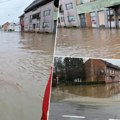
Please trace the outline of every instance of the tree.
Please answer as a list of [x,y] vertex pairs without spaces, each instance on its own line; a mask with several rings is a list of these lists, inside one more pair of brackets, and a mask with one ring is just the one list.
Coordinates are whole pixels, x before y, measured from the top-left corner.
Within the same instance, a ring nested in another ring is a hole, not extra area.
[[84,80],[85,76],[85,73],[83,59],[81,58],[65,58],[64,60],[65,74],[66,78],[66,82],[70,83],[74,83],[74,81],[75,79]]
[[[63,58],[59,57],[60,58],[56,57],[54,60],[54,71],[53,78],[57,79],[55,78],[58,77],[59,77],[59,80],[62,80],[64,79],[64,69]],[[60,81],[60,82],[61,82],[62,81]]]

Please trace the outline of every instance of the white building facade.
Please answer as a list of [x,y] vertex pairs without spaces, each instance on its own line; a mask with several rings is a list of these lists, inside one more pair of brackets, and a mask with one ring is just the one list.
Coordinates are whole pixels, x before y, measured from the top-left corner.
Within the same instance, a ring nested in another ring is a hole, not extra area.
[[71,26],[69,27],[74,26],[79,26],[80,21],[79,20],[76,9],[76,1],[74,0],[60,0],[60,8],[59,13],[58,26]]
[[[63,6],[61,7],[60,8],[59,18],[58,23],[59,21],[59,26],[67,26],[67,27],[71,26],[88,27],[97,28],[101,27],[108,28],[120,28],[120,0],[106,0],[108,1],[102,0],[68,0],[70,1],[64,0],[60,0],[60,6]],[[70,20],[70,21],[68,20],[69,18]]]
[[11,31],[20,32],[21,28],[20,30],[20,24],[18,23],[11,22],[11,24],[10,22],[6,31]]
[[[47,32],[51,33],[54,32],[55,26],[55,22],[56,22],[54,19],[53,21],[54,8],[55,10],[54,6],[53,1],[50,2],[45,4],[38,7],[32,9],[28,12],[25,12],[24,17],[24,29],[25,31],[40,32]],[[57,20],[57,18],[55,19]]]

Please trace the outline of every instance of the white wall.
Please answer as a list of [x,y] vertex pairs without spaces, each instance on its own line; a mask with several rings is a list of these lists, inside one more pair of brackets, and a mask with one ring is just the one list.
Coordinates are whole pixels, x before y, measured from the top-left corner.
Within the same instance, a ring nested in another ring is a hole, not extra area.
[[20,31],[20,24],[18,23],[10,23],[9,28],[8,26],[8,30],[12,30],[18,32]]
[[32,13],[33,12],[29,12],[25,14],[24,19],[24,29],[25,31],[29,31],[30,29],[30,16]]
[[[54,6],[53,2],[51,2],[41,7],[41,16],[40,29],[41,32],[53,32],[54,28],[54,23],[53,16],[54,10]],[[46,16],[43,16],[44,12],[44,11],[49,10],[50,8],[50,15]],[[48,27],[44,28],[43,27],[43,23],[49,24],[47,25],[50,27],[46,28]]]
[[[80,21],[77,14],[76,7],[76,0],[60,0],[60,4],[62,4],[64,12],[63,14],[59,14],[59,18],[64,17],[64,22],[61,22],[61,26],[66,26],[64,25],[69,26],[79,26],[80,25]],[[66,4],[69,4],[67,3],[72,3],[73,7],[72,9],[67,10],[66,8]],[[74,16],[74,18],[75,20],[71,22],[68,21],[68,16]],[[59,25],[60,25],[60,24],[59,23]]]
[[[30,13],[25,14],[25,19],[24,17],[25,21],[24,25],[25,23],[25,29],[24,27],[25,31],[30,31],[28,30],[33,31],[33,24],[37,25],[37,28],[36,26],[35,31],[46,32],[53,32],[54,28],[54,22],[53,18],[54,8],[53,2],[51,2],[47,4],[38,8],[37,10],[29,12]],[[32,19],[32,21],[30,24],[30,16],[34,15],[35,14],[38,13],[40,14],[40,19]],[[49,10],[50,8],[50,15],[46,16],[43,16],[44,12],[44,11]],[[43,27],[43,23],[45,23],[49,25],[48,27],[44,28]]]

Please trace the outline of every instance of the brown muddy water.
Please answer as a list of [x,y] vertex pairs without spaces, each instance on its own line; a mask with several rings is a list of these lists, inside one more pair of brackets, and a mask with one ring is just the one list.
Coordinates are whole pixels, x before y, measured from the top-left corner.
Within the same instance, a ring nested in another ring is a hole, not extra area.
[[92,85],[88,85],[68,86],[63,85],[55,87],[52,88],[51,101],[59,101],[67,99],[69,99],[67,100],[79,97],[88,98],[86,97],[91,98],[96,98],[100,99],[104,98],[116,100],[120,100],[120,83],[114,83],[110,84],[104,84]]
[[111,29],[113,30],[105,29],[92,29],[82,28],[84,29],[76,28],[58,28],[57,35],[57,41],[56,52],[56,56],[63,56],[80,57],[93,57],[110,58],[120,58],[120,29]]
[[31,34],[27,33],[23,34],[15,32],[4,32],[0,31],[0,120],[40,120],[41,114],[41,109],[43,96],[46,84],[49,77],[50,69],[51,64],[52,66],[53,56],[54,42],[55,36],[50,34]]

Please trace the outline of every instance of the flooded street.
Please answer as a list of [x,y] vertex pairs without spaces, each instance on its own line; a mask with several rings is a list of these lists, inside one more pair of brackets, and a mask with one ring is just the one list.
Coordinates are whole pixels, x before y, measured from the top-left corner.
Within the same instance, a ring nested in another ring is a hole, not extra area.
[[91,98],[102,99],[102,98],[104,99],[105,98],[115,100],[120,100],[120,83],[114,83],[110,84],[106,84],[94,85],[89,85],[73,86],[66,86],[64,85],[56,87],[53,87],[52,92],[51,101],[59,101],[67,99],[69,99],[67,100],[79,97],[83,97],[87,98],[87,97]]
[[111,31],[108,29],[92,29],[82,28],[84,29],[76,28],[58,28],[57,39],[56,56],[63,56],[80,57],[94,57],[111,58],[120,58],[120,29],[112,29]]
[[120,83],[115,83],[111,84],[91,85],[71,86],[66,86],[64,85],[56,87],[53,88],[52,91],[50,111],[50,114],[49,119],[52,120],[74,120],[78,119],[89,120],[119,120],[120,118]]
[[54,40],[55,36],[51,34],[35,34],[25,33],[23,34],[15,32],[4,32],[0,31],[0,120],[40,120],[41,114],[41,107],[43,96],[47,81],[49,77],[50,70],[50,66],[52,65],[53,52],[54,48]]

